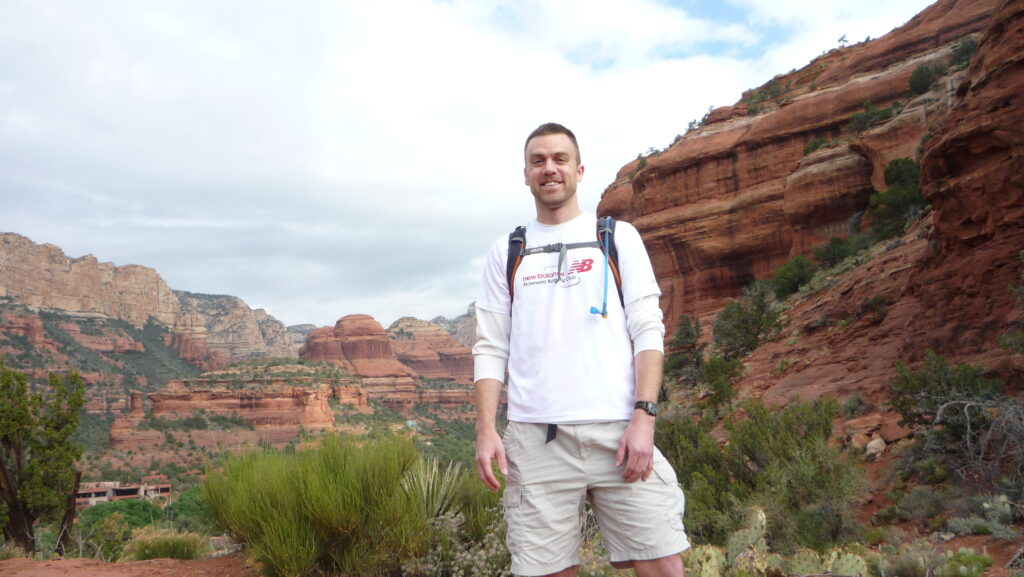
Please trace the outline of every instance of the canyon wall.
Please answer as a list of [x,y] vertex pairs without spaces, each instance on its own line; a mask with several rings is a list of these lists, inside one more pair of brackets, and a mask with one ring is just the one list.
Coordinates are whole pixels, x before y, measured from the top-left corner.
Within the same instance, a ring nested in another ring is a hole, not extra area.
[[[748,92],[740,103],[712,111],[702,126],[682,136],[665,151],[626,164],[605,192],[597,212],[635,223],[646,243],[663,292],[662,305],[670,331],[681,313],[707,320],[754,279],[770,278],[773,270],[796,254],[808,254],[812,247],[859,230],[871,193],[885,188],[883,173],[888,162],[899,157],[919,157],[922,144],[955,104],[956,94],[948,88],[960,82],[963,72],[922,96],[909,96],[909,77],[916,67],[946,62],[961,37],[983,31],[999,3],[995,0],[940,0],[904,25],[884,37],[828,52],[798,71],[779,76],[761,88]],[[897,103],[894,119],[856,134],[847,130],[852,115],[864,111],[867,100],[880,110]],[[816,139],[824,145],[805,155],[805,147]]]
[[[999,347],[999,336],[1024,328],[1024,309],[1014,288],[1022,285],[1024,236],[1024,135],[1019,122],[1024,112],[1024,6],[1019,2],[948,2],[938,2],[888,37],[831,53],[809,65],[823,84],[752,118],[738,107],[713,112],[714,119],[641,167],[631,162],[607,193],[602,209],[637,223],[651,252],[670,322],[682,312],[708,320],[751,279],[769,278],[774,267],[815,245],[859,229],[867,195],[886,186],[879,178],[889,160],[905,156],[921,160],[922,190],[931,207],[900,237],[874,246],[864,258],[818,281],[819,290],[786,303],[785,324],[779,334],[744,359],[743,376],[734,384],[741,397],[756,397],[775,407],[795,399],[860,397],[876,409],[870,415],[840,425],[840,432],[861,445],[872,436],[889,444],[911,434],[885,402],[898,362],[917,368],[929,349],[955,363],[979,364],[1014,391],[1024,384],[1024,355]],[[978,40],[978,50],[966,68],[952,73],[919,97],[907,97],[907,76],[923,63],[944,63],[957,36],[966,32]],[[857,103],[841,93],[849,90],[882,106],[897,98],[906,100],[897,116],[860,134],[844,133],[844,124]],[[819,132],[841,140],[805,156],[801,147]],[[852,75],[845,81],[829,67],[840,66]],[[801,79],[807,69],[788,75]]]
[[424,379],[442,379],[466,385],[472,384],[473,376],[473,361],[470,348],[457,341],[449,332],[435,323],[404,316],[392,324],[387,331],[394,352],[398,360],[415,371]]
[[[472,360],[470,349],[455,341],[444,329],[431,323],[407,317],[396,321],[387,332],[380,323],[368,315],[349,315],[339,319],[333,327],[318,328],[308,333],[306,342],[299,350],[300,359],[327,362],[360,375],[368,397],[372,400],[378,400],[397,410],[405,411],[420,403],[450,408],[471,402]],[[424,386],[424,378],[451,383]]]
[[281,323],[262,310],[253,310],[237,297],[203,295],[171,290],[155,270],[137,265],[117,266],[99,261],[91,255],[75,258],[67,257],[60,248],[49,244],[36,244],[26,237],[12,233],[0,233],[0,303],[23,305],[30,310],[45,310],[80,316],[89,316],[122,320],[140,328],[153,321],[171,332],[170,343],[188,360],[202,369],[216,368],[235,360],[257,356],[296,357],[297,348]]

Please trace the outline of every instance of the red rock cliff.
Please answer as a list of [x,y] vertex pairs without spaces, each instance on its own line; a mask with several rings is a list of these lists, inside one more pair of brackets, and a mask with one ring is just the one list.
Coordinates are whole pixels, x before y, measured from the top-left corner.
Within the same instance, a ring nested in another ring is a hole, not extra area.
[[400,361],[426,379],[442,379],[468,385],[473,383],[473,365],[471,349],[455,340],[446,330],[433,323],[409,317],[403,317],[392,324],[387,331],[393,350]]
[[[238,298],[201,295],[171,290],[155,270],[137,265],[115,266],[111,263],[102,263],[90,255],[78,258],[68,258],[59,247],[48,244],[38,245],[17,233],[0,233],[0,301],[35,308],[124,320],[139,328],[151,320],[171,330],[174,345],[188,361],[204,369],[217,368],[231,361],[256,356],[295,357],[296,350],[283,324],[261,310],[253,311]],[[140,347],[140,343],[122,344],[116,346]],[[109,345],[97,342],[92,343],[102,348]],[[90,339],[81,343],[90,347]]]
[[404,407],[416,403],[415,381],[420,377],[415,371],[400,362],[392,346],[391,341],[381,325],[369,315],[350,315],[340,318],[333,327],[318,328],[308,333],[306,343],[298,350],[301,359],[330,362],[360,375],[363,379],[363,385],[371,399],[379,399],[390,404]]
[[[942,122],[930,127],[934,135],[925,148],[922,165],[924,193],[934,210],[898,241],[875,249],[873,258],[838,281],[834,287],[795,304],[789,313],[791,320],[778,339],[759,348],[746,361],[746,374],[736,386],[747,395],[759,397],[774,405],[784,404],[794,396],[810,399],[826,396],[845,398],[857,393],[880,408],[888,393],[887,386],[898,360],[915,367],[929,348],[955,363],[970,363],[984,366],[1018,389],[1024,381],[1024,355],[1014,354],[996,345],[999,335],[1024,327],[1024,309],[1010,287],[1019,285],[1024,265],[1017,254],[1024,246],[1024,141],[1019,120],[1024,112],[1024,6],[1019,2],[1006,2],[994,16],[958,89],[952,109]],[[888,443],[909,433],[895,424],[899,417],[891,412],[873,416],[875,432]],[[874,301],[882,306],[869,311],[864,304]]]
[[[662,305],[671,326],[682,313],[708,318],[752,280],[770,277],[773,270],[796,254],[809,252],[811,247],[857,230],[871,193],[884,187],[882,173],[889,160],[905,156],[916,157],[925,133],[947,114],[956,96],[942,88],[907,102],[909,75],[919,65],[946,59],[959,37],[983,30],[997,7],[997,0],[941,0],[885,37],[828,53],[801,70],[775,78],[770,86],[748,93],[740,104],[713,111],[705,125],[681,138],[665,152],[627,164],[606,191],[597,211],[633,222],[644,237],[663,292]],[[899,100],[903,106],[895,119],[857,135],[846,132],[851,115],[862,111],[868,100],[881,109]],[[829,145],[805,156],[804,147],[814,139],[823,139]],[[775,97],[756,104],[756,94],[771,94]]]

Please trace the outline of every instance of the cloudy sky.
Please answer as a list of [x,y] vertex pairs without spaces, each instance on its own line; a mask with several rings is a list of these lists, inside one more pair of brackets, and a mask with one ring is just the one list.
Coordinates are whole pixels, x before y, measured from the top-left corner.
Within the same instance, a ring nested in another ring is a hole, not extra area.
[[564,123],[577,132],[587,172],[578,192],[585,209],[592,210],[620,167],[650,148],[663,148],[710,108],[738,102],[741,92],[806,63],[846,37],[852,42],[882,36],[931,4],[930,0],[580,0],[213,1],[0,0],[0,229],[61,247],[70,258],[91,254],[103,262],[152,266],[176,290],[239,296],[253,308],[263,308],[286,324],[331,325],[344,314],[370,313],[386,327],[400,316],[457,316],[473,300],[483,256],[495,239],[533,217],[533,204],[522,178],[522,141],[532,128],[548,120]]

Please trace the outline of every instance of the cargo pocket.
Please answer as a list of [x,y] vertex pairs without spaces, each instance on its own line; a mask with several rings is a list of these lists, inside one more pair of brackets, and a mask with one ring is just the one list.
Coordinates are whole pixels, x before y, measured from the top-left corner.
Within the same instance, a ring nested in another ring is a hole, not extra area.
[[520,505],[522,501],[523,487],[517,485],[515,486],[506,486],[505,490],[502,497],[502,503],[507,527],[506,532],[506,544],[510,553],[515,554],[521,550],[521,530],[513,529],[521,525],[520,517],[522,513]]
[[664,510],[669,524],[674,530],[684,531],[683,519],[685,511],[685,497],[679,484],[675,471],[667,460],[662,457],[655,459],[653,472],[659,483],[663,485],[664,501],[665,505]]

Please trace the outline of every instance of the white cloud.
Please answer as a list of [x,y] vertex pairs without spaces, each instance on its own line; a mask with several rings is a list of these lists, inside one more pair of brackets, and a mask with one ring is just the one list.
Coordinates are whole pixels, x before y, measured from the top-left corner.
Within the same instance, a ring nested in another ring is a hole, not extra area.
[[853,41],[886,32],[924,6],[924,0],[861,3],[731,0],[747,18],[716,22],[696,1],[486,0],[280,3],[263,1],[143,3],[109,0],[83,2],[9,3],[0,28],[0,228],[61,246],[71,257],[88,253],[117,264],[137,263],[156,268],[175,289],[237,296],[289,323],[331,324],[343,314],[370,313],[386,324],[409,313],[422,318],[461,313],[474,297],[481,256],[498,236],[532,217],[532,204],[521,177],[524,136],[541,122],[560,121],[577,131],[588,172],[580,189],[582,205],[591,210],[620,167],[651,147],[662,148],[709,108],[737,102],[742,91],[810,60],[845,33]]

